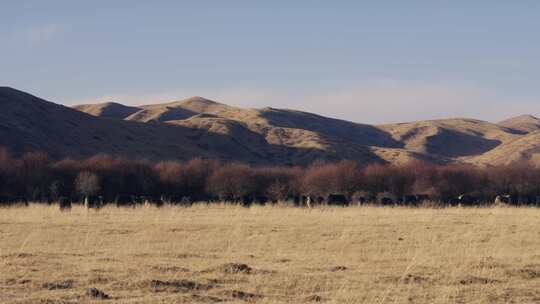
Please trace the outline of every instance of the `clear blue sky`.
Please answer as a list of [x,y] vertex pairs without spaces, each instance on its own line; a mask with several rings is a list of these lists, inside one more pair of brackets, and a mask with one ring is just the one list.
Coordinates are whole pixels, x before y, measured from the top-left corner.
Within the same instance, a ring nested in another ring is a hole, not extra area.
[[11,86],[66,105],[84,102],[115,100],[126,104],[142,104],[200,95],[234,105],[253,107],[271,106],[300,109],[360,122],[375,123],[460,116],[474,117],[493,121],[522,113],[540,114],[540,1],[481,1],[195,1],[3,1],[0,10],[0,84]]

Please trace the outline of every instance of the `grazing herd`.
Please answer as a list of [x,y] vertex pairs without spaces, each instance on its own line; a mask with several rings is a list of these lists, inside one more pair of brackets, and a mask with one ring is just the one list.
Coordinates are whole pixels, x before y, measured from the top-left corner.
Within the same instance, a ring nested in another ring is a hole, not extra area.
[[[386,195],[370,196],[347,196],[343,194],[331,194],[325,197],[312,195],[290,196],[285,200],[297,207],[313,207],[322,205],[347,207],[345,206],[371,204],[385,206],[418,206],[432,201],[429,195],[422,194],[412,195],[405,195],[398,199]],[[167,205],[189,207],[195,202],[204,202],[208,203],[225,202],[236,204],[246,207],[253,205],[277,204],[277,201],[264,196],[251,197],[247,196],[239,198],[198,197],[180,196],[169,196],[163,195],[159,197],[120,194],[110,204],[119,207],[126,207],[149,206],[160,207]],[[107,204],[101,196],[92,195],[81,198],[72,199],[67,197],[60,197],[56,201],[61,211],[70,211],[73,204],[81,204],[88,209],[99,209]],[[533,197],[515,196],[505,194],[496,196],[492,203],[496,205],[533,206],[540,206],[540,196]],[[486,205],[487,201],[468,194],[462,194],[437,205],[442,206],[473,206],[482,204]],[[28,200],[23,197],[0,196],[0,207],[19,206],[29,206]],[[53,200],[49,199],[43,201],[48,204],[54,204]]]
[[24,206],[28,206],[28,202],[24,197],[4,196],[0,196],[0,206],[12,206],[17,205]]

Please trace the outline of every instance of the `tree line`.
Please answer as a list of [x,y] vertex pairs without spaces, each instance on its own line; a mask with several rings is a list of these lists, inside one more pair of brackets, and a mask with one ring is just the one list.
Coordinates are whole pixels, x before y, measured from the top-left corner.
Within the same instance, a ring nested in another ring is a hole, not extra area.
[[370,164],[362,167],[353,161],[347,160],[332,163],[316,162],[307,167],[257,166],[241,163],[228,163],[198,158],[187,161],[168,161],[154,162],[121,158],[108,155],[98,155],[82,159],[71,159],[53,160],[47,154],[39,152],[28,153],[16,158],[11,156],[6,149],[0,149],[0,197],[18,197],[37,202],[52,202],[66,196],[74,201],[81,201],[82,196],[101,195],[105,201],[112,202],[120,195],[179,198],[187,198],[192,201],[207,201],[212,200],[237,201],[247,197],[252,199],[261,198],[270,201],[298,200],[301,196],[308,196],[322,200],[332,194],[341,194],[351,201],[360,199],[376,203],[382,197],[398,202],[411,195],[422,195],[436,202],[447,203],[463,195],[474,197],[475,202],[489,203],[494,201],[496,196],[505,195],[513,197],[513,203],[536,204],[540,199],[540,168],[528,162],[521,162],[508,165],[481,167],[463,164],[437,165],[420,161],[397,165],[389,164]]

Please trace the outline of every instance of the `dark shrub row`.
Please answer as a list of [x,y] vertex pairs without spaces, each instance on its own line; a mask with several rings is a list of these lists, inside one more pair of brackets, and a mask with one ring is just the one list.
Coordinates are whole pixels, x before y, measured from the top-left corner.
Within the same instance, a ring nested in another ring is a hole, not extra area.
[[100,195],[109,203],[123,195],[152,197],[182,198],[188,198],[192,201],[221,200],[232,201],[256,201],[301,200],[301,196],[309,196],[313,203],[321,202],[333,194],[341,194],[351,201],[411,204],[421,198],[446,203],[460,202],[469,204],[494,202],[496,196],[505,194],[509,203],[536,204],[540,199],[540,168],[526,162],[503,166],[481,168],[468,165],[451,165],[439,166],[416,161],[401,165],[387,165],[375,164],[360,168],[354,161],[342,161],[335,163],[315,163],[306,168],[296,167],[258,167],[237,163],[221,163],[214,160],[194,159],[186,162],[168,161],[156,163],[118,158],[105,155],[100,155],[80,160],[53,160],[43,153],[28,153],[19,158],[12,158],[4,149],[0,149],[0,202],[21,198],[31,201],[53,202],[64,196],[80,202],[84,196]]

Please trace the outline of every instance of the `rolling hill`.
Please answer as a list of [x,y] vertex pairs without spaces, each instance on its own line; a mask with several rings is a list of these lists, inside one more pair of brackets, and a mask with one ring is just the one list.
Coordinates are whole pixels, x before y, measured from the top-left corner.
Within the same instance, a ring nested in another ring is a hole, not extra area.
[[406,149],[421,153],[454,159],[479,155],[497,147],[513,141],[519,137],[514,130],[484,121],[471,119],[444,119],[440,120],[422,121],[379,126],[390,133],[395,140],[404,144]]
[[118,103],[112,102],[107,102],[107,103],[79,105],[74,107],[75,109],[86,113],[94,116],[112,118],[123,119],[140,110],[140,109],[136,107],[126,106]]
[[[224,118],[218,120],[217,116],[208,121],[210,114],[198,114],[185,121],[178,120],[167,123],[154,122],[150,123],[110,117],[105,115],[106,111],[101,111],[101,116],[92,115],[38,98],[27,93],[6,87],[0,87],[0,146],[5,146],[14,154],[19,155],[26,152],[37,151],[45,151],[55,158],[68,157],[77,158],[102,153],[114,155],[155,160],[168,159],[189,159],[195,157],[215,158],[226,161],[240,161],[252,163],[285,164],[306,164],[318,159],[336,160],[340,158],[342,153],[363,162],[383,161],[366,147],[344,147],[337,151],[314,145],[278,145],[268,142],[263,134],[251,131],[244,123]],[[202,104],[195,103],[192,108],[200,107],[204,108]],[[87,106],[81,109],[96,109]]]
[[509,128],[519,131],[523,133],[529,133],[540,130],[540,119],[532,115],[522,115],[517,117],[512,118],[499,122],[498,125]]
[[113,103],[83,105],[70,108],[44,100],[21,91],[6,87],[0,87],[0,145],[8,147],[12,153],[19,154],[31,151],[45,151],[55,158],[66,157],[82,157],[100,153],[155,160],[166,159],[189,159],[197,156],[232,161],[240,161],[258,164],[297,164],[304,165],[319,159],[330,160],[353,159],[363,164],[378,162],[400,163],[416,159],[439,163],[464,162],[482,165],[497,164],[524,159],[536,159],[537,152],[540,148],[539,121],[532,116],[522,116],[504,121],[497,124],[479,120],[459,118],[380,125],[360,124],[295,110],[267,108],[253,109],[234,107],[200,97],[193,97],[168,103],[147,105],[136,107]]

